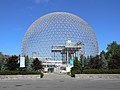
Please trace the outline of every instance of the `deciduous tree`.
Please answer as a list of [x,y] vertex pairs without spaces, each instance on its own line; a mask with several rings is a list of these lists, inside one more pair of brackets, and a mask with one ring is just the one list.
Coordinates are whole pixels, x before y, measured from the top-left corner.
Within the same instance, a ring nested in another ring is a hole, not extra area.
[[6,62],[5,66],[7,70],[16,70],[18,68],[19,68],[18,58],[19,60],[18,56],[15,55],[7,58],[6,57]]
[[42,70],[43,69],[42,62],[38,60],[40,59],[36,58],[33,60],[31,67],[32,65],[33,70],[38,71],[38,70]]

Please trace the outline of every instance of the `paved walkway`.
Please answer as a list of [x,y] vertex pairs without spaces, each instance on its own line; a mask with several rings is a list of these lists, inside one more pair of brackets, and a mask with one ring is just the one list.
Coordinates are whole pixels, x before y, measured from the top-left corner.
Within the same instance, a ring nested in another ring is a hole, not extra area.
[[120,80],[81,80],[76,78],[72,78],[68,76],[64,75],[54,74],[45,74],[44,78],[41,79],[41,78],[29,80],[0,80],[0,90],[120,90]]
[[43,78],[46,79],[52,80],[59,79],[73,79],[71,77],[65,74],[61,74],[49,73],[45,73]]

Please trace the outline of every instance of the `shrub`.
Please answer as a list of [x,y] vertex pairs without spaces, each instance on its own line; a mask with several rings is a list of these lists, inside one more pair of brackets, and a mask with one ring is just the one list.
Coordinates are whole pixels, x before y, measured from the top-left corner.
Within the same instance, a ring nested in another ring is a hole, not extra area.
[[71,77],[75,77],[75,73],[76,75],[75,71],[72,70],[71,73]]
[[15,75],[19,74],[19,71],[0,71],[0,75]]
[[71,72],[67,72],[67,75],[71,76]]
[[112,69],[108,70],[96,69],[85,69],[87,70],[83,70],[83,74],[120,74],[120,69]]
[[40,76],[41,75],[40,77],[43,78],[44,74],[41,72]]
[[42,72],[38,72],[32,71],[33,72],[29,71],[0,71],[0,75],[39,75],[40,74],[42,78],[44,75]]

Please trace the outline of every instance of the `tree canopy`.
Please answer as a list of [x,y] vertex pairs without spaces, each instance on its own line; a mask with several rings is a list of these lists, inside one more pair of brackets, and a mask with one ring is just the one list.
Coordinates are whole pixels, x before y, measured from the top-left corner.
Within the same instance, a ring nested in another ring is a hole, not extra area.
[[33,60],[31,67],[32,65],[33,70],[38,71],[38,70],[42,70],[43,69],[42,62],[38,60],[40,59],[36,58]]
[[18,56],[15,55],[7,58],[6,57],[6,62],[5,66],[7,70],[16,70],[18,68],[19,68],[18,58],[19,60]]

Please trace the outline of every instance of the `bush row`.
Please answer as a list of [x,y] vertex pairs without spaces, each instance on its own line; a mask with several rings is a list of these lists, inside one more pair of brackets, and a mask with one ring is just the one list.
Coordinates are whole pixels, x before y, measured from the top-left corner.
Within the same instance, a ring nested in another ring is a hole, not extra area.
[[96,69],[87,69],[83,70],[82,74],[120,74],[120,69],[114,69],[108,70]]
[[37,75],[40,74],[43,78],[43,73],[41,72],[29,71],[0,71],[0,75]]

